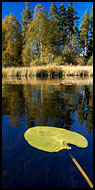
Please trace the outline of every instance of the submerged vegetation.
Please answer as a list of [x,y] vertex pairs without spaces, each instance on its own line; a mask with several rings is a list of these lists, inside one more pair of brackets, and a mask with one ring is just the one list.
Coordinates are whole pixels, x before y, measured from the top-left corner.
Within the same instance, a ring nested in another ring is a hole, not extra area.
[[[82,23],[80,23],[80,30],[78,24],[79,17],[78,17],[72,2],[69,2],[68,8],[65,8],[63,2],[58,9],[53,1],[48,14],[47,10],[41,4],[37,4],[31,12],[30,2],[25,2],[25,9],[23,9],[21,22],[20,24],[18,20],[11,12],[10,16],[6,16],[2,22],[2,66],[5,67],[17,67],[13,72],[12,69],[10,71],[12,75],[33,75],[35,72],[37,76],[48,75],[53,76],[54,74],[58,75],[62,75],[73,74],[73,71],[67,70],[63,69],[60,71],[59,67],[55,68],[53,67],[54,70],[43,68],[37,68],[37,73],[35,66],[51,65],[55,64],[55,66],[80,65],[80,66],[91,65],[93,64],[93,7],[92,7],[90,16],[87,8],[82,18]],[[79,73],[75,69],[74,75],[78,75]],[[82,68],[82,74],[87,76],[87,73],[85,74]],[[27,68],[17,68],[23,66]],[[29,69],[27,67],[33,67]]]

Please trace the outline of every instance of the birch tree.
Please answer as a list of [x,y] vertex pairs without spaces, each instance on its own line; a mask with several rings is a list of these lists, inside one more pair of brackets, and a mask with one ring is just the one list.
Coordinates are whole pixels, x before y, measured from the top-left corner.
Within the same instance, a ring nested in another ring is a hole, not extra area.
[[2,62],[3,66],[14,66],[21,65],[21,58],[22,42],[21,26],[20,23],[19,24],[18,19],[12,14],[9,15],[11,16],[6,16],[2,22]]
[[[27,31],[25,41],[26,39],[26,44],[24,45],[23,54],[23,60],[25,64],[29,64],[30,61],[36,58],[40,59],[41,63],[42,62],[43,56],[43,54],[45,51],[47,43],[48,25],[47,11],[45,9],[42,5],[39,4],[35,6],[34,13],[34,17],[32,21],[30,23]],[[27,60],[27,56],[28,56],[28,60]],[[27,63],[26,63],[26,59],[27,61]],[[27,54],[28,52],[28,55]]]

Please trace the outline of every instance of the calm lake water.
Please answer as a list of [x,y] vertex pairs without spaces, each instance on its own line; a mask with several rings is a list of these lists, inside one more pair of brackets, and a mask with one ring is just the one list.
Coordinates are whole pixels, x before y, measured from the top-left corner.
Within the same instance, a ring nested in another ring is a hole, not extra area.
[[[39,80],[33,83],[28,81],[23,83],[17,82],[8,82],[3,83],[2,88],[2,187],[7,188],[38,188],[36,187],[43,188],[89,188],[88,184],[73,162],[70,156],[70,152],[74,156],[88,176],[93,184],[93,84],[79,83],[81,84],[69,84],[59,85],[60,79],[56,80],[56,79],[48,80]],[[80,148],[71,145],[72,149],[70,150],[62,150],[56,153],[50,153],[43,151],[37,149],[29,145],[24,138],[24,134],[27,129],[33,127],[38,126],[49,126],[67,129],[68,130],[77,132],[85,136],[88,141],[88,148]]]

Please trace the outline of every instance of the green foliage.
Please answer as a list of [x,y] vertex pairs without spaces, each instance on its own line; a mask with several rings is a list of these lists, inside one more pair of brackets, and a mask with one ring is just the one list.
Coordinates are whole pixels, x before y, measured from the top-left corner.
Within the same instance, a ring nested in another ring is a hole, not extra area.
[[63,48],[62,55],[64,62],[65,60],[65,65],[67,64],[71,65],[69,64],[76,65],[77,65],[76,58],[76,54],[75,50],[70,48],[67,46],[66,45],[64,50]]
[[59,54],[60,44],[60,34],[59,19],[58,10],[54,2],[51,3],[51,4],[49,16],[50,16],[49,19],[49,27],[48,25],[49,29],[47,30],[49,30],[48,37],[49,41],[48,48],[49,46],[48,51],[48,52],[54,55],[55,56],[57,56]]
[[37,126],[32,128],[31,128],[26,131],[24,135],[24,137],[29,144],[34,147],[44,151],[51,152],[59,152],[60,150],[67,149],[71,149],[71,147],[67,143],[75,145],[78,147],[84,148],[88,146],[88,142],[87,142],[86,138],[78,133],[74,132],[64,129],[52,127],[42,126]]
[[3,67],[7,67],[12,64],[13,67],[13,62],[11,61],[13,61],[11,56],[5,51],[2,53],[2,63]]
[[[22,18],[21,20],[22,28],[16,17],[11,13],[10,16],[6,16],[2,23],[2,63],[3,67],[12,66],[18,66],[45,65],[54,63],[56,65],[64,65],[69,64],[76,65],[79,63],[78,58],[80,59],[80,55],[82,52],[84,56],[83,65],[86,65],[89,58],[92,54],[93,50],[93,7],[91,10],[91,15],[89,18],[88,9],[86,11],[83,17],[83,20],[80,26],[81,31],[78,30],[78,20],[77,13],[74,8],[72,2],[69,2],[67,9],[64,7],[63,2],[58,9],[53,1],[51,4],[49,15],[45,8],[40,4],[36,4],[34,11],[31,11],[30,6],[30,2],[25,2],[25,9],[23,9]],[[34,15],[32,19],[31,12],[34,12]]]
[[49,18],[52,22],[57,21],[58,17],[58,10],[54,2],[51,3],[51,4],[49,16],[51,17]]
[[90,32],[88,46],[88,57],[90,57],[92,55],[93,51],[93,7],[91,10],[91,16],[89,18],[90,28]]
[[86,65],[86,61],[87,62],[85,58],[86,57],[78,57],[80,56],[76,57],[76,62],[77,64],[82,66]]
[[22,25],[22,30],[23,38],[26,34],[26,33],[28,25],[32,19],[32,17],[31,12],[32,12],[29,6],[30,6],[30,2],[25,2],[25,9],[23,9],[23,13],[21,13],[22,17],[21,21]]
[[93,6],[91,9],[91,15],[89,19],[90,23],[90,30],[92,41],[93,39]]
[[[48,23],[46,14],[47,14],[45,9],[39,4],[35,7],[34,13],[34,17],[33,21],[30,22],[29,26],[27,31],[25,40],[26,42],[23,49],[22,54],[24,65],[26,65],[26,61],[29,65],[29,62],[33,59],[38,58],[42,63],[43,53],[43,49],[45,54],[45,52],[47,44],[47,37],[45,36],[48,36],[47,30],[48,26]],[[28,61],[27,59],[28,56]],[[39,60],[38,61],[39,63]]]
[[93,54],[88,61],[87,64],[88,65],[93,65]]
[[64,65],[65,63],[62,57],[61,56],[57,56],[54,60],[54,63],[57,65]]
[[87,9],[82,19],[81,28],[81,36],[85,41],[85,36],[87,38],[88,37],[89,27],[89,16],[88,9]]
[[71,1],[70,3],[69,1],[69,4],[67,8],[66,17],[66,23],[67,33],[69,37],[69,40],[73,39],[72,38],[72,34],[74,33],[74,29],[73,28],[75,24],[75,23],[79,23],[76,21],[80,18],[76,16],[77,14],[77,13],[74,8]]
[[47,64],[43,59],[42,61],[39,59],[35,59],[35,65],[38,66],[47,65]]
[[66,8],[64,8],[63,2],[59,8],[58,13],[59,24],[60,32],[60,44],[63,45],[64,44],[66,40],[66,35],[67,37],[66,32]]
[[87,56],[87,52],[88,42],[88,33],[90,29],[89,28],[89,16],[88,9],[87,9],[83,17],[82,22],[80,27],[81,29],[80,35],[81,41],[81,45],[85,52],[85,56]]

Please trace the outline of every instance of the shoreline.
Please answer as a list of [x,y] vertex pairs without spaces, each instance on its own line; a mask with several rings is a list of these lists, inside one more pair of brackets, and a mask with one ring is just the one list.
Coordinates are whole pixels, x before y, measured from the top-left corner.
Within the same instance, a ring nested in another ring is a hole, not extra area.
[[60,77],[60,78],[64,76],[93,76],[93,66],[57,66],[53,65],[51,66],[47,65],[49,66],[43,66],[27,67],[12,67],[2,68],[2,77],[15,77],[13,76],[20,77],[30,77],[34,76],[39,77],[48,77],[46,78],[50,77],[51,78],[56,77]]

